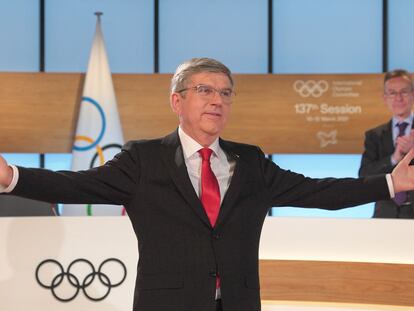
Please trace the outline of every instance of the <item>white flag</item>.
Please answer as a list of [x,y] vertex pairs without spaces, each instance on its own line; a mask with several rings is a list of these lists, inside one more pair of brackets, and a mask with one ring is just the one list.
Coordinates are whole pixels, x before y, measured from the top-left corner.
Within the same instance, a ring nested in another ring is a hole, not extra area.
[[[72,152],[72,164],[71,169],[75,171],[87,169],[101,165],[112,158],[115,154],[119,152],[124,141],[119,117],[115,95],[100,22],[100,13],[97,13],[98,17],[96,25],[96,29],[90,54],[88,67],[82,97],[74,144]],[[125,210],[122,206],[106,205],[95,205],[85,204],[81,205],[67,204],[63,208],[63,216],[71,215],[75,216],[86,215],[121,215],[125,214]]]

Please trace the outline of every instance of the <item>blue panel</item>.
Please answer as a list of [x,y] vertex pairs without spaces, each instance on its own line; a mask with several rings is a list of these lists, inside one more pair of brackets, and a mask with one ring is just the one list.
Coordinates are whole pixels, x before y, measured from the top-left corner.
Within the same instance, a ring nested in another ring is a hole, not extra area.
[[12,153],[5,153],[1,155],[6,159],[6,161],[10,164],[16,165],[18,166],[31,167],[35,167],[35,168],[39,167],[40,161],[39,156],[38,154]]
[[414,41],[412,41],[414,25],[413,13],[414,9],[414,1],[410,0],[388,0],[389,10],[389,19],[388,34],[389,38],[388,51],[388,64],[390,69],[403,68],[414,72]]
[[71,166],[72,154],[68,153],[70,154],[45,154],[45,168],[48,169],[55,170],[53,171],[60,170],[70,170]]
[[274,2],[273,55],[274,73],[373,73],[382,71],[382,0],[311,0],[278,0]]
[[94,12],[99,11],[103,12],[102,21],[102,27],[111,70],[112,72],[135,73],[153,73],[153,2],[142,0],[124,0],[120,1],[104,0],[55,0],[46,2],[46,70],[56,72],[86,72],[90,49],[95,29],[96,19]]
[[[304,174],[306,176],[317,178],[330,177],[357,177],[361,159],[361,155],[342,155],[338,154],[310,155],[287,154],[283,155],[273,155],[273,161],[282,168]],[[292,216],[315,217],[355,217],[368,218],[372,217],[373,213],[374,204],[372,203],[357,207],[344,209],[337,211],[328,211],[316,209],[308,209],[287,207],[279,208],[272,208],[272,216]]]
[[0,71],[39,71],[39,1],[27,0],[15,0],[11,1],[1,1],[0,18]]
[[166,73],[175,71],[177,65],[188,59],[195,57],[210,57],[218,59],[227,65],[233,72],[242,73],[267,73],[267,0],[252,1],[248,0],[240,0],[236,2],[232,0],[162,0],[160,4],[160,72]]

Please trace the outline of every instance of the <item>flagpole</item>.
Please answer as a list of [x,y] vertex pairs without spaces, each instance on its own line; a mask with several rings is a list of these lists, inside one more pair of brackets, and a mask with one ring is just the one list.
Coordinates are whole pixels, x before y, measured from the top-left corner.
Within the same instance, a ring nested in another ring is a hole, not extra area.
[[100,12],[98,11],[93,14],[96,15],[99,22],[100,22],[100,18],[103,14],[103,12]]

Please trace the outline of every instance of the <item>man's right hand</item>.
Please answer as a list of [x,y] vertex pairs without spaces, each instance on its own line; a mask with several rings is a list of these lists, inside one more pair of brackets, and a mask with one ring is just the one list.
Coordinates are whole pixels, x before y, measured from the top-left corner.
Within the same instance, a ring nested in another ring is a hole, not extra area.
[[0,155],[0,185],[7,188],[11,183],[13,178],[13,171],[11,167],[9,166],[8,165],[5,159]]

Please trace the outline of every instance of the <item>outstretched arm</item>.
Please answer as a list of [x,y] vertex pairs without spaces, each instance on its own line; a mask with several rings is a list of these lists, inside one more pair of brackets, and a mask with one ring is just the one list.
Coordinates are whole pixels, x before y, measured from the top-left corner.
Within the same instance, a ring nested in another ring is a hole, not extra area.
[[78,204],[82,203],[103,204],[121,204],[126,205],[133,197],[137,189],[137,184],[140,177],[140,167],[138,151],[138,147],[132,142],[125,145],[120,153],[114,156],[114,158],[103,165],[92,169],[75,172],[71,171],[53,171],[45,169],[33,168],[16,167],[12,165],[8,166],[4,158],[0,157],[0,192],[7,192],[14,195],[37,200],[56,203],[71,203]]
[[8,165],[6,160],[0,155],[0,186],[4,187],[2,188],[7,188],[10,184],[12,181],[13,175],[13,171],[11,167],[9,166]]
[[410,162],[414,159],[414,148],[412,148],[398,164],[394,169],[391,174],[392,179],[395,193],[405,191],[414,190],[414,166],[410,166]]

